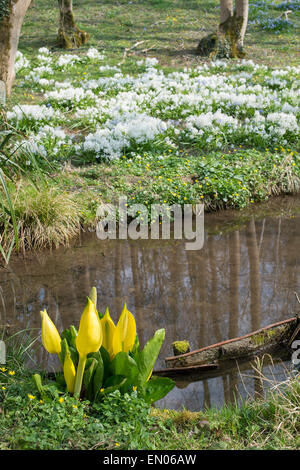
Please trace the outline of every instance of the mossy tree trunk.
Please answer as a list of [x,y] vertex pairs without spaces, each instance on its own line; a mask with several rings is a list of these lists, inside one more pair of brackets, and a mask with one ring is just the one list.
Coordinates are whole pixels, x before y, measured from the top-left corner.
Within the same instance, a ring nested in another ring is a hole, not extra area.
[[0,79],[6,84],[6,91],[8,95],[10,94],[15,76],[14,66],[21,28],[25,14],[32,0],[7,0],[7,7],[3,15],[0,19]]
[[220,23],[217,31],[201,39],[198,45],[197,52],[200,55],[208,56],[211,58],[240,58],[245,56],[243,51],[244,39],[248,21],[248,16],[249,0],[236,0],[236,8],[233,12],[233,0],[220,0]]
[[89,38],[89,34],[80,29],[76,24],[73,13],[72,0],[58,0],[59,7],[60,11],[60,22],[58,34],[58,40],[59,46],[65,49],[77,48],[81,46],[87,42]]

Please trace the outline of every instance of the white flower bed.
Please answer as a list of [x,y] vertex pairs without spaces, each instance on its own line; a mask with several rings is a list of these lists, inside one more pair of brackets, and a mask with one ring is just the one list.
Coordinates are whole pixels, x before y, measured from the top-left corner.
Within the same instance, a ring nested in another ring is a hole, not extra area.
[[[22,54],[18,53],[16,68],[24,74],[23,86],[43,94],[44,105],[23,105],[15,107],[8,114],[8,119],[35,132],[31,137],[35,143],[35,148],[55,154],[60,146],[71,146],[75,154],[82,158],[118,158],[125,152],[135,152],[147,145],[158,152],[188,141],[203,148],[220,149],[223,145],[232,146],[241,144],[266,147],[296,143],[299,138],[299,89],[300,67],[287,67],[281,70],[272,70],[251,61],[230,62],[218,61],[192,68],[167,74],[159,69],[157,58],[148,58],[137,61],[137,74],[133,76],[123,73],[121,68],[102,62],[105,57],[102,51],[91,48],[84,55],[66,54],[58,56],[41,47],[38,54],[36,67],[32,67]],[[61,130],[58,126],[71,129],[78,127],[86,129],[81,136],[77,132],[76,143],[70,138],[58,138]],[[41,124],[47,124],[54,137],[45,143],[45,136],[40,129]],[[53,74],[57,71],[65,73],[66,80],[54,81]],[[72,79],[68,72],[73,66],[78,68],[78,78]],[[85,70],[94,65],[93,78]]]

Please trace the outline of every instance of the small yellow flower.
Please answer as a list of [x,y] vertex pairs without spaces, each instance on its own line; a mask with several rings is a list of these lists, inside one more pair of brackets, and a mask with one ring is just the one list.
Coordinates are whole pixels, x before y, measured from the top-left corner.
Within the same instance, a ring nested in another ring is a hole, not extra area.
[[64,398],[62,397],[60,397],[59,400],[60,403],[63,403],[64,402]]
[[121,445],[119,443],[115,443],[115,446],[118,447]]
[[136,391],[137,390],[137,386],[133,386],[133,391]]
[[28,397],[30,400],[34,400],[36,397],[36,396],[29,394],[28,393]]
[[102,394],[104,392],[104,388],[101,388],[100,391]]
[[74,409],[77,409],[79,407],[76,405],[72,405]]
[[2,390],[6,390],[6,387],[2,386]]
[[11,374],[11,376],[15,375],[15,371],[12,371],[12,370],[8,372],[10,376]]
[[8,370],[4,367],[3,367],[1,368],[0,369],[1,372],[5,372]]
[[40,400],[39,403],[42,404],[45,402],[42,400]]

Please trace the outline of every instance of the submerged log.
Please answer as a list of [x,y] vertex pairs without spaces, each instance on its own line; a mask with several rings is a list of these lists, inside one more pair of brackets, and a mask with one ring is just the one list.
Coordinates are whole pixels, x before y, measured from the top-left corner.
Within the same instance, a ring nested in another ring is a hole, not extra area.
[[278,322],[241,337],[232,339],[205,347],[198,350],[177,356],[169,357],[165,359],[167,368],[181,368],[189,366],[197,366],[205,364],[218,363],[228,360],[254,357],[255,355],[267,353],[275,346],[288,345],[293,334],[299,323],[299,319],[295,317],[284,321]]
[[[153,372],[153,375],[164,376],[172,379],[175,381],[178,388],[186,388],[190,383],[208,380],[219,377],[223,377],[237,372],[253,371],[253,366],[255,363],[252,358],[247,357],[245,358],[224,360],[209,364],[204,365],[175,368],[166,368],[162,370],[157,370]],[[285,346],[274,346],[269,350],[268,354],[262,356],[264,366],[276,364],[291,360],[291,353]]]

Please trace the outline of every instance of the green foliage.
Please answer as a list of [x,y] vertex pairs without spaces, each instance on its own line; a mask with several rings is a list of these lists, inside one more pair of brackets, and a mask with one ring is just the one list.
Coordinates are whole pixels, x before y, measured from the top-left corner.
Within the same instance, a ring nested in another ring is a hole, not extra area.
[[166,377],[161,377],[153,376],[145,385],[143,389],[143,397],[145,401],[151,404],[161,399],[166,395],[173,389],[174,385],[173,381]]
[[[9,189],[2,169],[0,167],[0,182],[2,186],[4,196],[1,200],[1,194],[0,197],[0,210],[5,216],[3,227],[3,231],[0,240],[0,252],[3,257],[6,264],[8,264],[13,247],[15,246],[18,252],[19,246],[19,227],[16,216],[15,208],[12,202]],[[9,235],[7,236],[9,222],[11,220],[11,224],[13,233],[12,239],[7,242]],[[0,224],[1,227],[1,221]]]
[[0,25],[2,20],[2,19],[8,15],[10,10],[10,0],[0,0]]
[[76,400],[64,392],[64,388],[43,376],[43,387],[47,392],[42,399],[38,394],[33,394],[32,372],[24,366],[25,359],[34,341],[26,331],[7,340],[8,364],[4,367],[0,366],[0,394],[1,408],[0,431],[0,449],[158,449],[169,450],[180,449],[300,449],[299,433],[300,429],[300,387],[299,376],[289,378],[269,391],[265,399],[258,400],[250,399],[238,405],[227,405],[219,409],[210,408],[197,412],[153,409],[137,392],[123,394],[118,390],[103,396],[101,400],[91,403],[86,400]]
[[157,358],[165,337],[165,329],[161,329],[155,332],[154,337],[149,340],[142,351],[137,351],[134,355],[136,362],[138,367],[139,373],[137,377],[137,385],[142,388],[144,387],[152,371]]
[[[166,378],[162,379],[154,377],[150,378],[155,363],[165,337],[165,332],[163,329],[157,331],[152,339],[150,339],[142,350],[137,345],[131,353],[119,352],[111,361],[108,353],[103,346],[99,351],[88,355],[84,370],[82,396],[91,401],[102,401],[105,396],[118,390],[123,394],[137,392],[139,397],[149,403],[153,403],[162,398],[176,385],[171,379]],[[71,326],[62,333],[61,350],[60,359],[63,364],[66,351],[70,351],[75,368],[77,371],[79,359],[75,346],[75,342],[77,331],[75,327]],[[41,379],[38,375],[34,375],[34,383],[38,392],[44,397],[47,395],[47,386],[42,386]],[[55,384],[61,385],[63,390],[67,388],[62,376],[59,376],[59,380]]]

